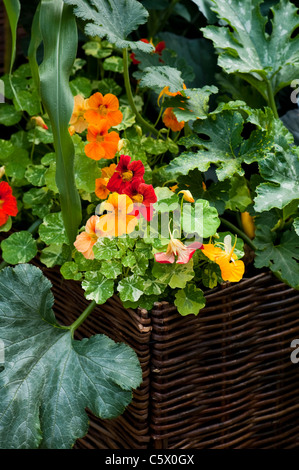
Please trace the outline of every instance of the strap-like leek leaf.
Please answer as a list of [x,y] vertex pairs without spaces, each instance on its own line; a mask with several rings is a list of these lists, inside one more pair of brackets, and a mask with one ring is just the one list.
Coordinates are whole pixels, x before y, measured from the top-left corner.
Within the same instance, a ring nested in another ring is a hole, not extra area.
[[77,47],[77,30],[76,21],[71,8],[64,4],[62,0],[42,0],[40,8],[40,31],[42,36],[44,48],[44,58],[39,68],[40,72],[40,89],[42,100],[51,122],[54,139],[54,144],[56,155],[56,183],[60,194],[61,208],[65,229],[71,245],[75,239],[78,227],[81,221],[81,201],[75,184],[74,169],[74,146],[68,130],[69,122],[73,109],[74,100],[69,85],[69,78],[72,66],[76,57]]

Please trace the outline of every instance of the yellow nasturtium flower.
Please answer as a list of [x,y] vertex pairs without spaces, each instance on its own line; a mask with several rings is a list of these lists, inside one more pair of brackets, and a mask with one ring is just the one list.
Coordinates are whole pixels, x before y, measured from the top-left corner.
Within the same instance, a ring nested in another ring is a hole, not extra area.
[[202,252],[211,260],[218,264],[220,268],[223,281],[237,282],[241,280],[244,274],[245,270],[245,266],[242,260],[239,260],[234,252],[236,244],[236,239],[234,244],[232,247],[231,240],[231,236],[227,235],[224,239],[224,243],[220,245],[222,245],[224,249],[219,246],[220,242],[215,245],[211,243],[203,245]]

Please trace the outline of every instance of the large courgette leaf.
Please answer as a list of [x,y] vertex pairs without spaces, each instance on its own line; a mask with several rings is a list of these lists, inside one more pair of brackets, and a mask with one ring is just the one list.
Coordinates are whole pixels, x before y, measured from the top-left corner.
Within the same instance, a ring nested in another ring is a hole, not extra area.
[[42,273],[40,269],[28,264],[21,264],[14,268],[9,267],[0,272],[0,337],[4,344],[5,361],[3,370],[0,374],[0,449],[45,448],[70,448],[77,438],[84,436],[88,429],[88,417],[84,408],[90,409],[94,414],[103,418],[113,418],[122,413],[132,399],[132,388],[136,388],[141,382],[141,370],[137,356],[131,348],[123,343],[116,343],[104,335],[97,335],[79,341],[73,339],[71,330],[58,324],[52,311],[53,299],[50,282]]

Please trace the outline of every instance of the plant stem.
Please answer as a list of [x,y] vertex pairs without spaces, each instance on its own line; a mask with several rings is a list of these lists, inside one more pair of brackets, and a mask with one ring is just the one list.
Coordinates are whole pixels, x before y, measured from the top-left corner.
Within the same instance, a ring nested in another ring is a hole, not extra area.
[[72,336],[74,335],[74,331],[82,324],[91,313],[93,311],[97,304],[95,300],[94,299],[76,320],[68,327],[70,330],[72,334]]
[[268,80],[266,81],[267,87],[268,103],[273,112],[275,118],[279,118],[277,110],[275,101],[274,96],[272,85],[270,80]]
[[241,237],[247,245],[255,251],[256,251],[257,248],[256,247],[249,237],[241,230],[233,224],[230,222],[220,217],[221,222],[233,232]]
[[149,130],[149,131],[157,136],[158,136],[159,132],[156,130],[154,126],[153,126],[145,120],[143,118],[138,111],[135,104],[132,93],[130,82],[129,71],[128,56],[128,52],[126,48],[124,48],[123,50],[123,54],[124,76],[124,82],[127,96],[129,104],[136,117],[137,121],[143,126]]
[[42,219],[38,219],[26,230],[30,233],[33,234],[35,233],[42,222]]

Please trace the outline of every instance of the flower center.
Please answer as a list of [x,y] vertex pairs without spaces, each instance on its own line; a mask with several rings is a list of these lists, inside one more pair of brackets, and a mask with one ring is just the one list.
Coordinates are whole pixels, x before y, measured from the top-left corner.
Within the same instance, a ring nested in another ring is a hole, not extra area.
[[106,116],[108,112],[108,110],[106,106],[107,105],[100,105],[98,108],[99,113],[102,115]]
[[134,196],[132,196],[132,200],[137,203],[142,203],[144,198],[143,199],[143,195],[142,194],[138,194]]
[[131,181],[133,177],[133,172],[129,170],[128,170],[122,173],[122,180],[125,181]]
[[98,235],[97,237],[96,233],[92,234],[90,236],[91,241],[95,243],[98,239]]
[[103,142],[104,141],[104,137],[100,134],[97,134],[96,139],[97,142]]
[[1,209],[4,202],[5,201],[0,199],[0,209]]

